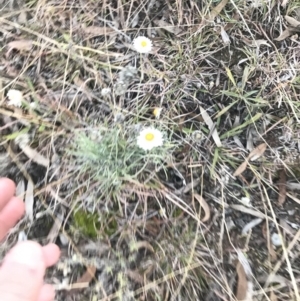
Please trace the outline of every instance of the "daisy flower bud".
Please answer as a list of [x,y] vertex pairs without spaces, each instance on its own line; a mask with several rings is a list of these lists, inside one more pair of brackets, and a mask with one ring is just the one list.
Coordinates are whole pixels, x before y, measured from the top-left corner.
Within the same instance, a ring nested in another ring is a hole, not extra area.
[[157,119],[159,119],[162,111],[162,108],[158,107],[157,107],[155,109],[154,107],[153,114]]

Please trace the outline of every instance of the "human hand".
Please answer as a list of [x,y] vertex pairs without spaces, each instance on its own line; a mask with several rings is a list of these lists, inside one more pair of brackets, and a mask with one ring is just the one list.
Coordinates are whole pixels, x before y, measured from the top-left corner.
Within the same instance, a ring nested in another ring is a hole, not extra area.
[[[58,261],[60,253],[59,249],[54,243],[43,247],[37,243],[30,241],[19,243],[6,255],[0,269],[0,301],[50,301],[54,299],[54,290],[52,286],[48,284],[44,284],[44,276],[46,268],[52,266]],[[14,197],[15,185],[10,179],[0,179],[0,240],[3,239],[7,232],[22,216],[25,210],[24,203],[19,199]]]

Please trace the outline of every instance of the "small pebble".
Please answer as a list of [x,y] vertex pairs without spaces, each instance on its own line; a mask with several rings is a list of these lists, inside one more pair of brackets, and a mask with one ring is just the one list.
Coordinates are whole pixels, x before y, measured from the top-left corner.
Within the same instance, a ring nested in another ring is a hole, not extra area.
[[282,245],[282,240],[279,234],[277,233],[273,233],[271,237],[272,244],[277,247]]
[[27,236],[25,232],[24,231],[20,231],[18,235],[18,240],[19,242],[23,241],[27,241]]
[[249,207],[251,204],[250,198],[246,197],[242,197],[241,200],[242,204],[244,204],[244,205]]
[[62,245],[64,246],[68,245],[69,241],[67,237],[62,233],[60,233],[59,238]]

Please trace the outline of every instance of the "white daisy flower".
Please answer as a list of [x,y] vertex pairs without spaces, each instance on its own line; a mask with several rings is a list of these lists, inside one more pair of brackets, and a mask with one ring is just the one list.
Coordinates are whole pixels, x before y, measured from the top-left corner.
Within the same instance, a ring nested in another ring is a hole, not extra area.
[[145,150],[150,150],[155,147],[162,146],[163,142],[163,137],[162,133],[158,130],[153,128],[144,128],[140,133],[137,139],[137,145],[141,148]]
[[135,50],[140,53],[149,53],[151,51],[152,47],[152,42],[149,38],[142,36],[141,36],[134,39],[133,44]]
[[8,105],[17,107],[21,107],[23,98],[23,95],[21,91],[13,89],[10,89],[7,94],[8,100],[9,98]]

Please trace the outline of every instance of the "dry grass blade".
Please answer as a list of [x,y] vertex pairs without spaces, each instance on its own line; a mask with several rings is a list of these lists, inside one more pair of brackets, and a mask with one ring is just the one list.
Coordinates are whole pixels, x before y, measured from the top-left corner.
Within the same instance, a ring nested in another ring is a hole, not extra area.
[[300,183],[289,182],[289,180],[286,184],[286,187],[291,190],[300,190]]
[[28,145],[20,145],[20,147],[22,150],[26,155],[29,158],[33,161],[43,166],[48,167],[50,163],[50,161],[35,150],[33,149]]
[[242,205],[230,205],[230,207],[234,209],[245,213],[248,214],[255,216],[259,218],[264,219],[266,218],[266,215],[261,212],[255,210],[250,208],[248,208]]
[[56,239],[57,238],[62,225],[64,215],[62,212],[60,215],[59,213],[55,219],[54,217],[54,222],[52,227],[47,236],[47,242],[50,243],[54,243]]
[[267,223],[264,223],[263,227],[262,228],[262,234],[265,239],[265,240],[269,254],[270,254],[270,260],[271,262],[275,262],[277,259],[277,255],[273,245],[271,239],[268,228],[267,227]]
[[198,194],[194,194],[194,196],[200,204],[203,209],[205,213],[205,215],[201,221],[204,222],[208,221],[210,219],[210,215],[211,215],[209,206],[202,196]]
[[34,184],[31,179],[29,179],[27,185],[27,189],[25,195],[25,208],[26,216],[31,220],[29,221],[33,221],[33,215],[34,197]]
[[238,176],[246,170],[248,162],[246,161],[244,161],[236,170],[233,174],[234,177]]
[[200,108],[201,114],[205,122],[209,128],[212,132],[212,136],[215,142],[218,147],[222,147],[222,144],[218,134],[215,128],[213,127],[215,126],[214,123],[211,118],[208,114],[204,109],[204,108],[200,106]]
[[280,176],[278,186],[279,192],[278,199],[278,203],[279,205],[283,205],[286,200],[286,173],[284,169],[282,169],[281,171],[280,169],[279,176]]
[[261,143],[263,144],[258,145],[256,148],[251,151],[248,157],[249,160],[250,158],[250,161],[254,161],[256,160],[263,155],[267,147],[267,144],[265,143]]
[[250,222],[245,225],[242,230],[242,235],[246,235],[250,229],[251,230],[254,227],[260,224],[263,220],[262,218],[256,218],[258,219],[254,219]]
[[300,204],[300,200],[292,194],[287,192],[286,191],[286,195],[294,201],[299,204]]
[[250,152],[246,160],[241,164],[240,165],[233,174],[234,177],[238,176],[246,170],[248,164],[248,160],[253,161],[257,160],[257,159],[263,155],[267,147],[266,143],[262,143]]

